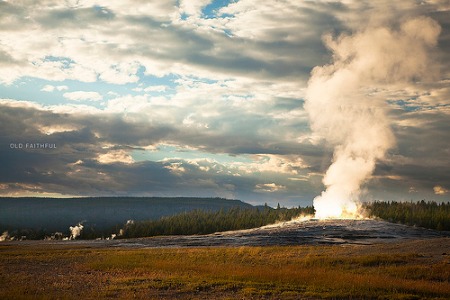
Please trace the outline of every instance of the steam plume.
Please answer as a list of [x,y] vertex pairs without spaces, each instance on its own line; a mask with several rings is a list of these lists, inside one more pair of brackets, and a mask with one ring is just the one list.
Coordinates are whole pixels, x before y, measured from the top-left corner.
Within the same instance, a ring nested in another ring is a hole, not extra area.
[[82,231],[84,227],[80,222],[78,225],[74,226],[70,226],[69,228],[71,232],[70,240],[74,240],[75,239],[79,236],[80,236]]
[[0,242],[2,241],[6,241],[9,237],[8,231],[4,231],[2,235],[0,237]]
[[306,93],[305,108],[310,118],[312,130],[324,138],[335,149],[332,163],[322,180],[327,189],[314,199],[314,206],[316,210],[316,218],[358,218],[361,189],[362,184],[369,179],[375,167],[376,161],[383,158],[387,150],[394,145],[395,141],[386,113],[387,103],[374,92],[378,89],[393,88],[400,88],[406,84],[420,80],[427,76],[430,66],[428,55],[430,48],[436,45],[441,27],[431,18],[419,17],[403,23],[395,30],[384,27],[372,27],[351,35],[342,35],[335,39],[330,36],[325,36],[324,41],[333,54],[333,61],[328,65],[317,67],[313,69]]

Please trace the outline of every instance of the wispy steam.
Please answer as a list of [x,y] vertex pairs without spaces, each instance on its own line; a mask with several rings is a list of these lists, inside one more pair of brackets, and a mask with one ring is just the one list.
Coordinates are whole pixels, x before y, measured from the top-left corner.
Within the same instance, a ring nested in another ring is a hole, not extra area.
[[358,216],[359,199],[362,184],[369,179],[375,167],[376,161],[383,158],[387,150],[394,145],[394,138],[386,112],[386,101],[373,92],[378,89],[397,88],[409,82],[414,82],[422,79],[428,75],[430,64],[428,56],[429,49],[436,45],[441,27],[431,18],[419,17],[402,23],[396,30],[385,27],[371,27],[352,35],[342,35],[337,38],[325,36],[324,41],[333,54],[332,64],[314,68],[308,84],[305,107],[309,115],[312,129],[334,147],[333,161],[322,180],[327,189],[313,200],[317,218],[353,218]]
[[70,239],[73,240],[80,236],[82,231],[84,227],[80,222],[78,225],[74,226],[70,226],[69,228],[71,232],[71,234]]
[[130,219],[131,220],[127,220],[126,225],[125,223],[124,228],[120,229],[119,231],[118,236],[123,236],[125,233],[127,229],[127,228],[135,223],[135,221]]
[[2,235],[0,237],[0,242],[5,241],[9,238],[9,236],[8,231],[4,231]]

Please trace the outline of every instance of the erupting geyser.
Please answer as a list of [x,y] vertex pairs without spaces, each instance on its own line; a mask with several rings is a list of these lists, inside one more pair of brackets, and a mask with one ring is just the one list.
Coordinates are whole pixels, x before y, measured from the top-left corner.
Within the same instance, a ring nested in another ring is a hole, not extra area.
[[431,18],[419,17],[402,23],[395,30],[382,26],[371,26],[353,35],[342,35],[335,39],[330,36],[325,36],[324,41],[333,54],[332,64],[314,68],[306,92],[305,109],[309,115],[313,132],[323,137],[334,149],[333,161],[322,180],[327,189],[313,200],[317,219],[336,218],[357,218],[361,217],[360,204],[361,186],[369,179],[375,168],[376,161],[383,158],[387,150],[394,145],[394,138],[386,112],[387,106],[383,93],[403,87],[409,82],[416,82],[430,75],[429,49],[437,44],[437,40],[441,27]]

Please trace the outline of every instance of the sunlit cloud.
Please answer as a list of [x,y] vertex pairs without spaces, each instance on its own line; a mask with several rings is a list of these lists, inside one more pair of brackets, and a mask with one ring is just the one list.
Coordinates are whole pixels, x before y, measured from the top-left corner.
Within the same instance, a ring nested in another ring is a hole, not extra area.
[[286,189],[286,186],[280,185],[278,185],[274,183],[267,183],[263,184],[257,184],[255,187],[255,191],[258,192],[266,192],[271,193]]
[[438,195],[446,195],[449,191],[445,188],[441,186],[438,185],[433,188],[435,194]]
[[97,159],[99,163],[104,164],[119,163],[130,164],[134,163],[134,161],[132,157],[124,150],[114,150],[110,151],[106,152],[108,153],[100,154]]

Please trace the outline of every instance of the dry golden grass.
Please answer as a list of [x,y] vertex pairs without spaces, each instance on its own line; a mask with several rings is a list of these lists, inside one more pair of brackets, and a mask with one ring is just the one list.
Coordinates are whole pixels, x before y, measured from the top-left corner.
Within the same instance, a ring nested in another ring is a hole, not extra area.
[[413,299],[450,299],[450,256],[442,253],[450,249],[450,239],[430,239],[430,240],[366,246],[323,246],[211,248],[125,249],[74,247],[69,244],[47,245],[33,244],[25,246],[18,244],[0,244],[0,299],[67,299],[138,298],[155,299],[168,298],[191,299],[301,299],[330,298]]

